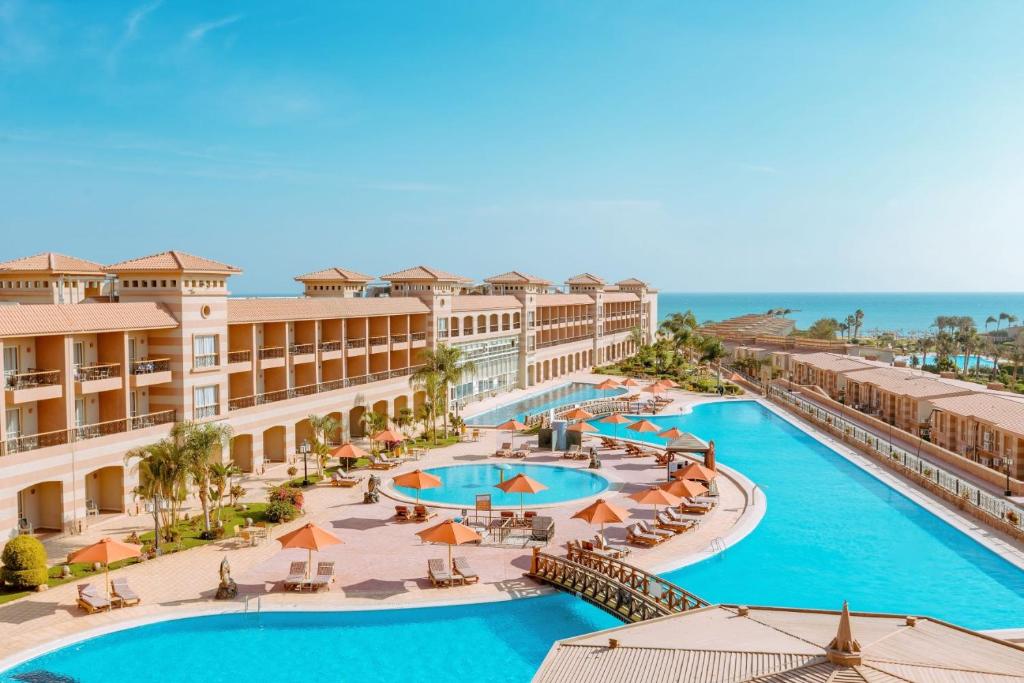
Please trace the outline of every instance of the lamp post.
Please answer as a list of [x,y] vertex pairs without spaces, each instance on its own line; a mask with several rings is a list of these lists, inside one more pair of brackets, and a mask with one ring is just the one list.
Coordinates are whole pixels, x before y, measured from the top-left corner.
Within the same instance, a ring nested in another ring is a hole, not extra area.
[[304,439],[302,443],[299,447],[299,451],[303,458],[303,473],[304,471],[303,486],[308,487],[310,483],[308,479],[308,460],[307,456],[311,449],[308,439]]
[[1005,496],[1010,497],[1012,493],[1010,485],[1010,470],[1013,464],[1013,459],[1010,457],[1005,457],[1004,460],[1006,479]]

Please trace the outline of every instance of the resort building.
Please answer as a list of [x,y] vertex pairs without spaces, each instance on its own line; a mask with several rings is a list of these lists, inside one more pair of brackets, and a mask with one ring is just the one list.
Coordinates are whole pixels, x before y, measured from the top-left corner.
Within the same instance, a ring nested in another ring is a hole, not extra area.
[[628,355],[635,349],[634,328],[645,342],[653,339],[657,322],[657,291],[635,278],[611,286],[589,273],[569,279],[563,293],[543,279],[512,272],[488,278],[480,287],[463,277],[421,265],[386,275],[378,286],[372,277],[340,267],[298,276],[306,296],[290,298],[231,298],[227,287],[238,268],[173,250],[106,266],[55,254],[43,254],[0,264],[0,343],[5,388],[0,397],[0,533],[5,537],[27,530],[79,531],[90,514],[133,509],[134,476],[123,460],[127,451],[165,437],[174,421],[224,421],[234,433],[222,455],[247,472],[261,472],[267,462],[287,462],[310,435],[309,414],[331,414],[343,424],[334,441],[363,436],[365,412],[394,416],[425,403],[424,393],[411,391],[409,377],[421,363],[420,352],[443,343],[458,347],[476,369],[450,396],[454,411],[476,399],[514,388],[524,388]]

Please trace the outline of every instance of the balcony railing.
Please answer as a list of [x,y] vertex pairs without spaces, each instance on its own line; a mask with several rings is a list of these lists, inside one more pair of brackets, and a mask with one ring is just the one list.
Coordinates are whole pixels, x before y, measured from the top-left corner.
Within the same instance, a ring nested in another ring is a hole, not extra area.
[[339,340],[335,340],[331,341],[324,341],[320,343],[319,348],[321,352],[337,351],[341,350],[342,346],[342,342]]
[[391,335],[391,343],[404,343],[408,341],[408,335],[402,334],[396,335]]
[[492,324],[491,326],[490,324],[490,332],[498,332],[500,331],[500,327],[496,324]]
[[412,342],[422,341],[426,341],[426,332],[414,332],[409,336]]
[[170,369],[170,358],[159,358],[157,359],[145,359],[133,361],[130,365],[130,373],[133,375],[143,375],[169,371]]
[[388,341],[388,336],[372,336],[369,340],[371,346],[387,345]]
[[251,362],[252,356],[252,350],[239,350],[237,351],[230,351],[228,354],[228,363],[236,363]]
[[289,354],[295,355],[312,354],[315,350],[315,345],[312,343],[302,343],[300,344],[291,344],[289,347]]
[[441,339],[448,338],[449,335],[447,330],[437,330],[436,333],[437,338]]
[[228,403],[229,411],[237,410],[275,402],[337,390],[383,380],[409,375],[416,371],[420,366],[411,367],[345,378],[325,381],[318,384],[313,384],[249,396],[230,399]]
[[355,338],[353,339],[348,339],[346,342],[346,347],[349,349],[361,348],[365,348],[366,344],[366,338]]
[[75,369],[75,376],[77,381],[89,381],[120,377],[121,375],[121,365],[118,363],[109,363],[105,364],[98,364],[86,366],[80,366]]
[[573,337],[546,341],[537,343],[537,348],[543,348],[561,344],[565,344],[588,339],[593,339],[592,335],[586,334],[588,335],[581,335]]
[[195,355],[193,366],[196,368],[212,368],[218,366],[218,355],[215,353],[211,354],[205,354]]
[[285,354],[284,347],[261,347],[258,352],[259,359],[270,359],[283,358]]
[[215,404],[211,405],[194,407],[193,413],[195,419],[201,419],[215,416],[219,414],[219,404]]
[[56,385],[61,383],[61,370],[45,370],[31,369],[24,372],[16,372],[6,376],[6,388],[13,390]]
[[30,435],[8,437],[0,446],[0,455],[10,455],[48,447],[67,444],[174,422],[177,416],[174,409],[138,416],[88,425],[82,425],[68,429]]

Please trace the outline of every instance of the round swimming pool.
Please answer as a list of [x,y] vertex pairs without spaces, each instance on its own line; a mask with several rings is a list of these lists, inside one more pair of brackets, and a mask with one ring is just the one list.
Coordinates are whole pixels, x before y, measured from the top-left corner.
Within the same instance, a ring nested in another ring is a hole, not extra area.
[[522,473],[547,486],[546,490],[531,494],[525,494],[523,500],[526,506],[545,505],[588,497],[604,491],[609,485],[608,480],[590,471],[550,465],[537,465],[522,463],[488,463],[444,466],[424,470],[441,478],[442,486],[418,491],[410,488],[395,486],[395,491],[415,499],[418,492],[420,501],[470,507],[474,507],[477,494],[490,494],[492,506],[518,507],[520,503],[520,493],[505,493],[496,487],[501,481]]

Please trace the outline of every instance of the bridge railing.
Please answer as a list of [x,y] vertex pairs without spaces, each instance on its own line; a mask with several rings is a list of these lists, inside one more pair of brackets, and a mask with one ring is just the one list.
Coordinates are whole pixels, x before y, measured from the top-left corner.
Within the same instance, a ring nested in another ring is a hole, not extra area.
[[[625,413],[637,413],[641,411],[646,401],[630,401],[620,398],[612,398],[596,398],[564,405],[553,410],[554,419],[561,419],[570,411],[581,408],[597,417],[608,415],[616,412]],[[524,423],[532,427],[543,423],[552,410],[550,409],[527,415]]]

